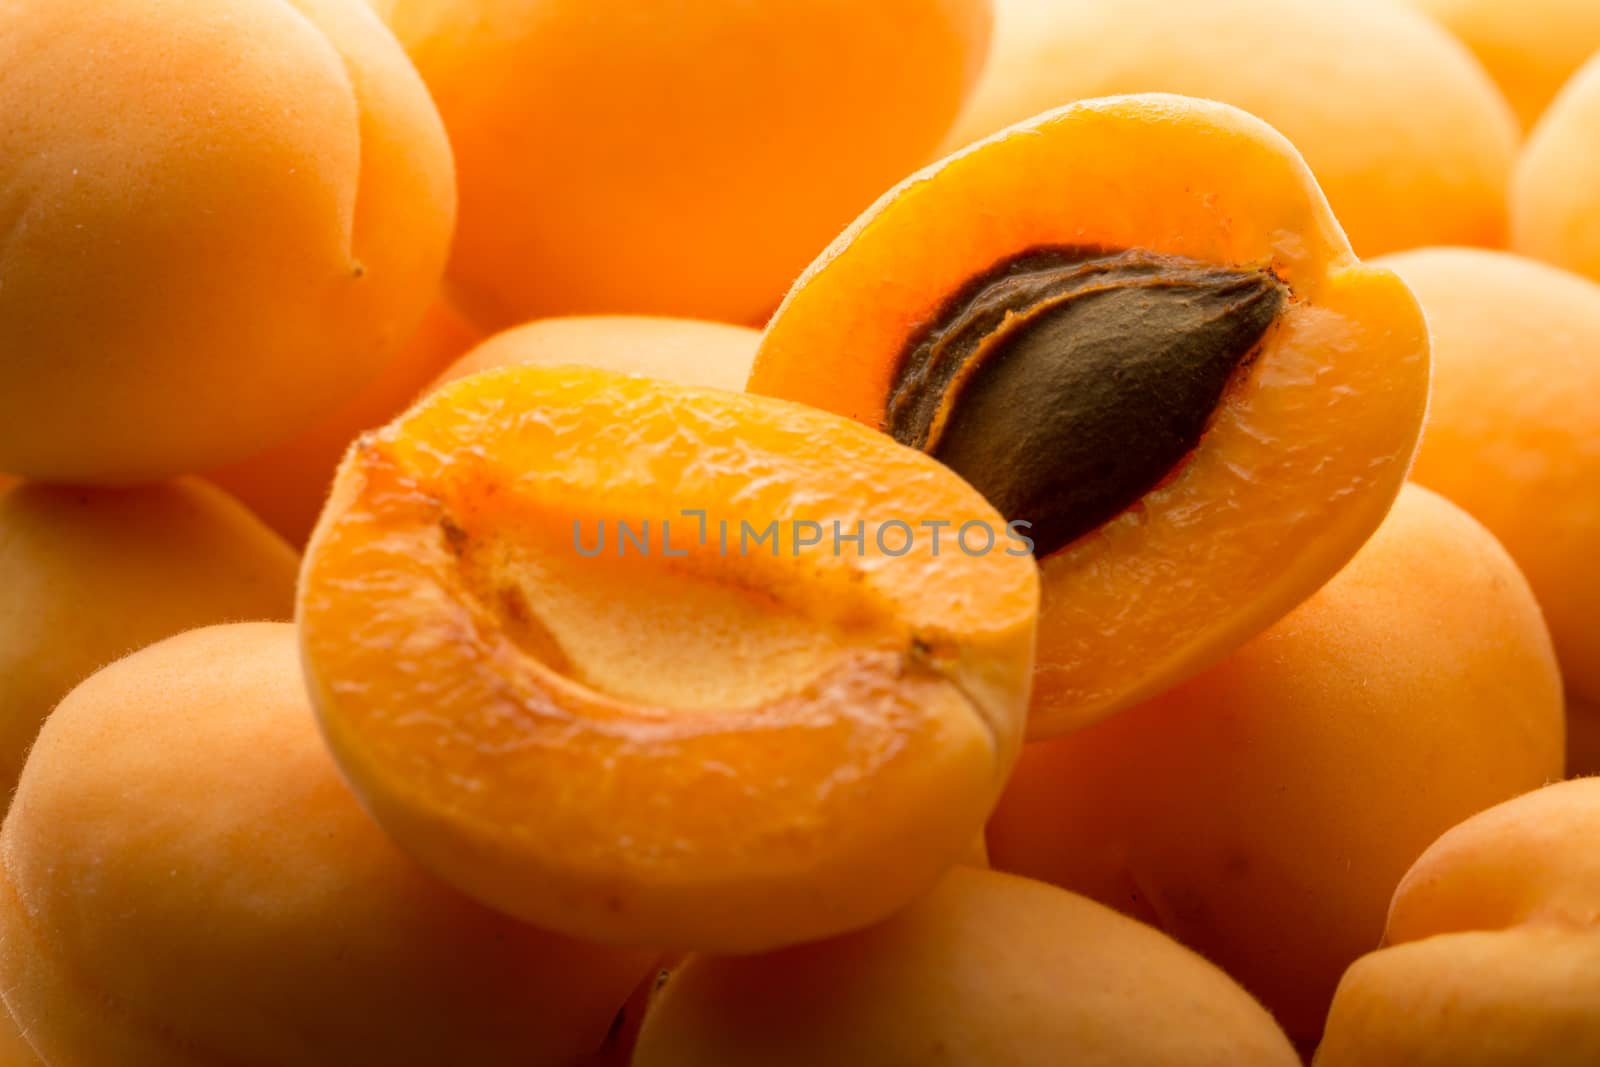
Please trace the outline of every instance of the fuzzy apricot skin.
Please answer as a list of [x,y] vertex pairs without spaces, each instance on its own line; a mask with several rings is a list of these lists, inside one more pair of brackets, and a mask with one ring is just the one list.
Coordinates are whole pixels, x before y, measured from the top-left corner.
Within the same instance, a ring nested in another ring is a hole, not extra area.
[[1600,998],[1600,866],[1592,843],[1600,832],[1600,778],[1582,778],[1554,784],[1503,803],[1450,829],[1422,854],[1395,891],[1384,947],[1353,964],[1340,985],[1316,1061],[1319,1067],[1581,1067],[1600,1061],[1600,1020],[1593,1007]]
[[507,330],[487,339],[449,367],[435,385],[442,385],[481,371],[508,366],[554,366],[572,364],[688,385],[736,391],[743,390],[761,335],[752,328],[700,320],[620,315],[616,316],[575,316],[540,320]]
[[304,546],[323,506],[340,460],[359,434],[382,425],[406,408],[438,374],[479,340],[481,335],[442,298],[436,298],[417,330],[395,358],[352,399],[308,429],[273,448],[207,474],[208,478],[236,495],[292,545]]
[[1600,281],[1600,140],[1594,133],[1600,126],[1600,54],[1580,69],[1553,102],[1531,134],[1518,161],[1511,186],[1512,249]]
[[82,489],[26,484],[0,493],[0,688],[0,795],[8,798],[39,725],[64,695],[98,668],[127,653],[187,629],[236,619],[288,620],[292,615],[298,554],[229,495],[199,479],[183,479],[162,485],[126,490]]
[[[1435,371],[1430,411],[1412,478],[1452,499],[1489,527],[1516,560],[1537,595],[1562,665],[1568,700],[1575,706],[1600,702],[1600,629],[1594,625],[1594,606],[1600,599],[1600,491],[1600,285],[1561,270],[1505,253],[1460,249],[1429,249],[1389,257],[1381,262],[1404,278],[1424,305],[1434,336]],[[1600,771],[1600,762],[1574,762],[1574,772]]]
[[647,1014],[633,1062],[636,1067],[796,1067],[830,1063],[909,1067],[935,1063],[952,1067],[1109,1067],[1133,1063],[1149,1067],[1291,1067],[1299,1061],[1268,1013],[1215,967],[1156,932],[1083,898],[1013,876],[964,868],[952,871],[934,890],[883,924],[836,939],[751,958],[694,957],[672,975]]
[[1408,0],[1413,5],[1436,19],[1471,49],[1501,89],[1525,129],[1531,129],[1564,84],[1587,59],[1600,50],[1600,7],[1588,0],[1532,0],[1528,3],[1508,4],[1500,0]]
[[1283,133],[1306,158],[1358,254],[1366,257],[1424,244],[1457,243],[1500,247],[1506,239],[1505,193],[1518,142],[1517,120],[1493,83],[1466,48],[1426,17],[1391,0],[1212,0],[1200,4],[1164,0],[996,0],[995,46],[984,75],[945,146],[951,151],[1043,111],[1079,100],[1113,94],[1167,92],[1218,100],[1255,114]]
[[883,189],[926,162],[953,120],[986,55],[991,0],[700,0],[690,5],[641,4],[615,0],[373,0],[412,57],[439,104],[461,168],[460,229],[449,270],[468,311],[490,330],[549,315],[643,312],[759,324],[812,255]]
[[1190,677],[1275,621],[1331,577],[1378,525],[1401,485],[1416,445],[1427,400],[1428,338],[1421,310],[1397,276],[1357,262],[1303,162],[1288,143],[1261,122],[1227,105],[1156,94],[1082,102],[1035,118],[925,170],[889,192],[821,255],[795,286],[764,334],[748,390],[795,399],[882,428],[896,364],[906,343],[969,278],[1024,250],[1057,245],[1137,248],[1214,263],[1268,267],[1291,289],[1291,298],[1246,369],[1235,376],[1197,450],[1133,508],[1041,561],[1043,600],[1030,737],[1052,736],[1098,720]]
[[596,948],[512,922],[432,881],[378,830],[341,781],[315,727],[300,672],[293,627],[279,623],[215,627],[186,633],[136,653],[96,674],[67,697],[40,736],[0,839],[0,970],[6,1000],[52,1067],[216,1067],[244,1063],[316,1065],[568,1065],[600,1044],[617,1009],[652,962],[651,955]]
[[380,370],[414,329],[442,272],[452,226],[454,189],[449,144],[425,88],[396,42],[362,0],[14,0],[0,14],[0,112],[0,277],[0,468],[43,481],[121,485],[210,469],[271,446],[331,411]]
[[1390,895],[1406,868],[1438,833],[1468,815],[1561,775],[1562,711],[1559,675],[1535,600],[1511,560],[1483,527],[1441,497],[1412,485],[1372,541],[1322,591],[1218,666],[1156,700],[1075,735],[1028,746],[989,828],[993,866],[1063,885],[1151,922],[1220,965],[1265,1002],[1294,1039],[1315,1040],[1340,974],[1379,940]]
[[297,615],[313,699],[336,759],[378,821],[437,876],[520,918],[596,941],[749,952],[865,926],[903,905],[967,853],[1016,757],[1026,709],[1039,590],[1028,555],[932,555],[926,537],[901,557],[847,548],[772,554],[694,540],[692,519],[650,554],[578,556],[574,523],[675,520],[686,508],[706,511],[709,524],[811,519],[828,529],[924,517],[1004,525],[976,493],[935,461],[847,420],[789,403],[575,368],[515,367],[477,374],[448,386],[351,451],[306,556]]

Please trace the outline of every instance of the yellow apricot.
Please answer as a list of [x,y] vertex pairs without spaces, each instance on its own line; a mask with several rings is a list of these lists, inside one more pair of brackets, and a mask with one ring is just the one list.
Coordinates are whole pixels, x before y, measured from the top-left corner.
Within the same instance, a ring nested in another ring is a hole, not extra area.
[[[1505,253],[1463,249],[1429,249],[1393,256],[1379,262],[1400,274],[1422,303],[1432,329],[1435,367],[1431,402],[1413,478],[1462,506],[1490,529],[1513,556],[1538,598],[1562,666],[1569,702],[1600,702],[1600,630],[1593,617],[1600,598],[1600,500],[1600,285],[1545,265]],[[1600,770],[1600,763],[1573,763],[1576,770]]]
[[1519,0],[1514,4],[1503,0],[1409,0],[1415,6],[1432,16],[1468,45],[1499,86],[1526,129],[1533,126],[1565,82],[1592,55],[1600,50],[1600,5],[1591,0]]
[[1506,552],[1465,512],[1424,488],[1408,486],[1378,533],[1328,585],[1270,629],[1210,671],[1154,700],[1073,735],[1028,746],[991,822],[989,840],[993,865],[1072,889],[1151,922],[1223,967],[1266,1004],[1294,1038],[1314,1041],[1342,971],[1379,941],[1390,896],[1409,864],[1442,831],[1466,816],[1560,775],[1562,763],[1562,704],[1555,659],[1534,598]]
[[688,385],[742,392],[761,336],[755,329],[707,321],[646,316],[575,316],[540,320],[514,328],[487,339],[448,368],[435,387],[474,373],[506,366],[554,366],[572,364]]
[[204,470],[244,457],[286,438],[355,393],[409,337],[439,279],[453,224],[453,177],[448,141],[425,88],[394,39],[362,0],[12,0],[0,13],[0,239],[0,468],[40,480],[121,484]]
[[933,891],[880,925],[846,936],[761,956],[734,958],[694,957],[670,976],[645,1018],[633,1064],[639,1067],[813,1067],[827,1063],[883,1067],[1118,1067],[1291,1067],[1299,1062],[1287,1040],[1262,1007],[1212,965],[1162,935],[1091,901],[1039,883],[986,870],[954,869]]
[[1514,250],[1600,281],[1600,135],[1600,53],[1572,76],[1533,131],[1516,165],[1511,187],[1511,237]]
[[1421,855],[1395,891],[1384,946],[1353,964],[1340,984],[1316,1063],[1325,1067],[1589,1067],[1600,1059],[1600,866],[1594,843],[1600,832],[1600,778],[1584,778],[1554,784],[1507,801],[1450,829]]
[[551,315],[630,312],[687,316],[754,324],[765,318],[812,255],[881,191],[927,161],[948,128],[981,64],[988,40],[991,0],[706,0],[674,4],[576,0],[373,0],[408,51],[439,104],[459,163],[461,210],[449,272],[468,312],[492,329]]
[[[1369,256],[1424,244],[1455,243],[1501,246],[1505,239],[1505,192],[1518,141],[1517,121],[1496,87],[1465,47],[1427,17],[1387,0],[996,0],[995,41],[990,63],[946,146],[952,150],[1043,111],[1078,100],[1122,93],[1169,92],[1223,101],[1251,112],[1282,132],[1305,156],[1358,255]],[[1160,169],[1165,161],[1151,156],[1147,165]]]
[[379,831],[343,783],[317,731],[300,670],[293,626],[279,623],[224,626],[191,631],[140,651],[92,676],[63,701],[40,735],[0,838],[0,983],[7,1003],[51,1067],[229,1067],[241,1064],[566,1067],[600,1045],[618,1008],[655,957],[589,946],[510,921],[436,883]]
[[67,488],[28,484],[0,493],[0,754],[0,795],[9,796],[40,723],[67,692],[103,665],[148,644],[195,627],[235,620],[285,620],[291,617],[298,555],[228,494],[196,478],[127,490]]

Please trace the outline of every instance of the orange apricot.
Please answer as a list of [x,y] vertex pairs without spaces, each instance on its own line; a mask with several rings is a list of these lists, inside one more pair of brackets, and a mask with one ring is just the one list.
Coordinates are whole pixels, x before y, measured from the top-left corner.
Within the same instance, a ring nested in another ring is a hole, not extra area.
[[[1412,478],[1452,499],[1485,524],[1510,551],[1537,595],[1562,665],[1568,698],[1576,704],[1600,702],[1600,629],[1594,625],[1594,606],[1600,597],[1600,433],[1600,285],[1551,267],[1505,253],[1462,249],[1429,249],[1393,256],[1381,262],[1404,278],[1423,304],[1432,329],[1435,372],[1430,410]],[[1576,764],[1578,770],[1600,770],[1600,763]]]
[[14,0],[0,9],[0,111],[0,277],[0,468],[44,481],[118,485],[204,470],[245,457],[288,437],[357,392],[409,337],[443,269],[453,218],[453,175],[448,140],[424,86],[391,34],[361,0]]
[[44,1067],[19,1027],[7,1011],[0,1004],[0,1067]]
[[1584,778],[1554,784],[1507,801],[1450,829],[1421,855],[1394,893],[1384,947],[1355,962],[1341,982],[1316,1062],[1323,1067],[1588,1067],[1600,1059],[1600,886],[1600,863],[1593,846],[1600,829],[1600,779]]
[[304,545],[322,508],[342,455],[361,432],[382,425],[400,413],[445,368],[478,340],[478,333],[443,298],[436,298],[415,334],[396,357],[352,399],[317,424],[277,446],[209,474],[210,479],[233,493],[293,545]]
[[1514,250],[1600,281],[1600,136],[1600,53],[1573,76],[1532,132],[1515,168],[1511,189],[1511,231]]
[[761,334],[751,328],[707,321],[646,316],[575,316],[540,320],[502,332],[486,340],[449,367],[437,384],[442,384],[488,369],[510,366],[555,366],[573,364],[689,385],[738,391],[744,388]]
[[195,478],[128,490],[83,489],[26,484],[0,494],[0,678],[0,797],[8,798],[41,722],[68,691],[104,664],[155,641],[194,627],[234,620],[291,618],[298,555],[228,494]]
[[40,734],[0,838],[0,977],[5,999],[51,1067],[220,1067],[239,1064],[350,1065],[569,1065],[601,1044],[615,1011],[653,962],[651,954],[593,947],[516,923],[436,883],[379,831],[340,779],[315,726],[302,678],[292,625],[237,624],[192,631],[137,652],[92,676],[65,699]]
[[878,927],[761,956],[734,958],[694,957],[671,976],[646,1017],[633,1063],[637,1067],[794,1067],[833,1064],[914,1067],[937,1063],[944,1067],[1115,1067],[1293,1067],[1299,1059],[1264,1009],[1213,966],[1155,931],[1084,898],[1028,880],[988,871],[956,869],[928,894]]
[[[480,899],[536,924],[594,940],[716,951],[754,951],[867,925],[899,907],[966,855],[1012,766],[1024,726],[1038,598],[1037,570],[981,496],[934,460],[854,422],[796,404],[579,368],[513,367],[479,373],[447,386],[351,450],[307,553],[297,611],[311,691],[335,758],[378,821],[432,872]],[[942,546],[918,524],[950,523]]]
[[[1516,118],[1490,78],[1466,48],[1428,18],[1391,0],[996,0],[995,44],[989,65],[946,146],[955,149],[1045,110],[1083,99],[1121,93],[1170,92],[1217,100],[1242,108],[1276,127],[1303,153],[1358,254],[1368,256],[1425,244],[1456,243],[1501,246],[1506,239],[1505,194],[1519,139]],[[1166,161],[1152,154],[1145,165],[1162,169]]]
[[987,52],[991,0],[700,0],[688,6],[581,0],[373,0],[407,49],[437,100],[454,146],[460,174],[460,226],[449,269],[467,311],[492,329],[551,315],[629,312],[696,317],[751,324],[764,320],[811,256],[883,189],[926,162],[953,120]]
[[1591,0],[1527,0],[1512,5],[1501,0],[1409,0],[1414,6],[1434,17],[1471,49],[1501,89],[1526,130],[1533,126],[1569,77],[1600,48],[1600,7]]
[[1085,102],[1050,113],[929,168],[890,192],[829,248],[797,283],[764,334],[748,387],[848,415],[929,452],[961,473],[1010,520],[1029,523],[1044,582],[1031,734],[1039,737],[1077,728],[1172,686],[1259,632],[1325,582],[1375,529],[1400,488],[1419,433],[1428,388],[1428,335],[1417,303],[1394,274],[1357,263],[1299,155],[1270,128],[1231,106],[1152,94]]
[[1535,600],[1510,558],[1481,525],[1442,497],[1412,485],[1370,543],[1324,589],[1220,665],[1168,693],[1078,734],[1028,746],[989,827],[993,865],[1076,890],[1156,925],[1220,965],[1271,1008],[1293,1038],[1315,1040],[1340,974],[1381,936],[1387,903],[1404,871],[1435,836],[1468,815],[1561,775],[1561,691],[1555,661]]

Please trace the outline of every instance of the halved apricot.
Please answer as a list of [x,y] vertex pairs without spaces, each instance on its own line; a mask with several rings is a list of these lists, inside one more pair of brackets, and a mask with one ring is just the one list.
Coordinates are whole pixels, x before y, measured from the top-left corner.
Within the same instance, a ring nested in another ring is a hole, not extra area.
[[[1011,767],[1023,733],[1038,596],[1037,570],[981,496],[932,459],[848,420],[799,405],[576,368],[517,367],[485,372],[451,384],[351,450],[309,548],[297,612],[310,687],[334,756],[380,823],[438,876],[492,905],[545,927],[603,941],[723,951],[756,950],[867,925],[899,907],[966,854]],[[950,524],[937,548],[924,522]],[[980,531],[999,532],[992,550],[979,553]]]
[[1031,733],[1044,736],[1083,725],[1183,680],[1266,627],[1331,577],[1378,525],[1400,487],[1417,441],[1428,390],[1428,335],[1415,299],[1393,273],[1359,264],[1295,149],[1263,123],[1225,105],[1160,94],[1089,101],[1037,117],[930,168],[886,194],[803,274],[765,333],[748,387],[845,414],[938,456],[985,494],[1008,519],[1030,523],[1045,586]]

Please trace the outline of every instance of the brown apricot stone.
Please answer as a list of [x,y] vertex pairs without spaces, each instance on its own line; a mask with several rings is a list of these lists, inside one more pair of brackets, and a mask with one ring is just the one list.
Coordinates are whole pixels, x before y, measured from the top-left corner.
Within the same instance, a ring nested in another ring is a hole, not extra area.
[[1007,519],[1025,526],[1042,568],[1044,597],[1030,735],[1049,736],[1090,723],[1190,677],[1272,623],[1329,579],[1375,529],[1397,494],[1414,451],[1428,394],[1428,338],[1420,308],[1394,274],[1358,263],[1296,150],[1264,124],[1227,105],[1161,94],[1086,101],[1035,118],[910,177],[858,220],[801,277],[766,330],[747,387],[847,415],[934,455],[971,481]]

